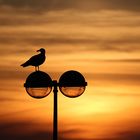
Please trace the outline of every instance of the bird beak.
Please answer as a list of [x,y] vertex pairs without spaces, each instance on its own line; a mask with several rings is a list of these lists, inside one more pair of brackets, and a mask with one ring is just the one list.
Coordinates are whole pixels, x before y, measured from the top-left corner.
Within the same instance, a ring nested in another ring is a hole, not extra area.
[[40,52],[40,50],[37,50],[37,52]]

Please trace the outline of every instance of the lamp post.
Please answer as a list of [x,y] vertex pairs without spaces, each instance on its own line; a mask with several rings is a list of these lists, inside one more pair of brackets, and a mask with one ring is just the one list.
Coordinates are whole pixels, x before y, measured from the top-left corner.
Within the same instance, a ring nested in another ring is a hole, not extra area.
[[73,98],[77,97],[83,94],[87,85],[87,83],[85,80],[85,79],[82,74],[76,71],[73,70],[65,72],[60,78],[58,83],[57,80],[52,80],[50,76],[46,73],[41,71],[36,71],[32,73],[28,76],[24,85],[25,89],[26,87],[26,92],[32,97],[38,99],[44,98],[45,97],[49,95],[52,90],[52,86],[53,88],[54,97],[54,101],[53,126],[53,140],[57,140],[58,138],[58,133],[57,116],[57,100],[58,86],[63,95],[64,95],[68,97]]

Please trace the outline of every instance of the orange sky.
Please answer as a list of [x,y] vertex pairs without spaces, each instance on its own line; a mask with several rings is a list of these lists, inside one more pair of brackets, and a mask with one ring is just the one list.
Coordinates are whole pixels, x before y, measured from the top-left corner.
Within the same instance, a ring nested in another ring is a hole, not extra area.
[[41,66],[41,70],[48,73],[54,79],[58,79],[65,71],[72,70],[76,70],[82,73],[85,77],[88,85],[83,95],[75,99],[67,98],[59,92],[58,106],[59,126],[59,140],[140,140],[140,101],[140,50],[140,18],[139,13],[138,0],[130,0],[126,1],[114,0],[91,0],[73,1],[53,0],[52,2],[43,0],[37,1],[38,0],[21,1],[21,4],[16,0],[11,2],[7,0],[3,1],[0,0],[0,77],[0,138],[3,140],[14,140],[31,139],[38,140],[51,139],[52,131],[53,99],[53,93],[41,100],[37,100],[30,97],[26,92],[23,86],[27,76],[34,71],[34,67],[28,67],[24,69],[19,66],[33,55],[36,54],[36,50],[42,47],[46,49],[47,58],[45,63]]

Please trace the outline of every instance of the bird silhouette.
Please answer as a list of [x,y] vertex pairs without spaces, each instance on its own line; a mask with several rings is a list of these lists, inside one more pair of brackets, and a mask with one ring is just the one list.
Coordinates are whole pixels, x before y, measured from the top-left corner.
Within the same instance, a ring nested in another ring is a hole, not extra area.
[[35,55],[30,58],[30,59],[25,62],[26,63],[24,63],[20,65],[24,67],[31,66],[35,66],[35,71],[39,71],[39,66],[44,63],[46,57],[45,56],[45,49],[43,48],[40,49],[36,51],[41,53],[37,54],[39,55]]

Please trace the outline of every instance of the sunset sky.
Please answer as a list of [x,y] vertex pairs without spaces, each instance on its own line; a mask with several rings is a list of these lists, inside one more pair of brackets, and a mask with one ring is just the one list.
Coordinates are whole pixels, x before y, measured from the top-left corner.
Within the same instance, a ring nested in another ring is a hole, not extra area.
[[45,98],[39,100],[31,98],[26,92],[23,85],[28,75],[34,71],[34,67],[23,68],[19,66],[33,55],[37,54],[36,49],[45,48],[47,58],[45,62],[39,69],[49,74],[54,79],[59,80],[60,76],[66,71],[71,70],[75,70],[81,72],[85,77],[88,84],[86,90],[82,96],[73,99],[66,97],[59,92],[58,101],[59,140],[140,140],[140,0],[0,0],[0,140],[52,140],[53,92]]

